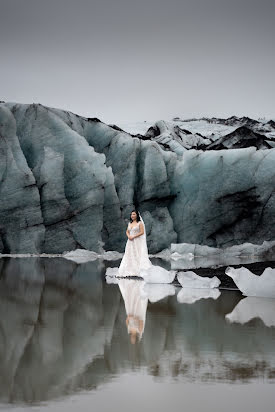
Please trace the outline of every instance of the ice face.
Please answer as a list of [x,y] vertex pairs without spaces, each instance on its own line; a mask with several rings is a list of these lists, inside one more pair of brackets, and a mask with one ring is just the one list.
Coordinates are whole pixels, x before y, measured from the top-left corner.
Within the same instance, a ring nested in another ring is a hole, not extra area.
[[[96,119],[83,118],[72,113],[36,104],[0,103],[1,162],[0,169],[1,188],[0,197],[0,253],[58,253],[78,249],[88,249],[101,254],[103,245],[105,250],[124,251],[126,240],[125,232],[132,209],[138,207],[146,225],[148,253],[156,253],[168,247],[173,243],[191,243],[216,247],[224,247],[248,242],[259,243],[275,239],[275,171],[274,167],[275,149],[259,150],[255,148],[203,151],[184,148],[180,153],[171,146],[165,147],[153,137],[146,136],[134,137],[118,128],[109,126]],[[174,141],[182,147],[183,138],[194,136],[197,132],[188,133],[181,124],[180,129],[174,129]],[[169,130],[164,123],[160,123],[163,132]],[[222,125],[227,128],[232,125]]]

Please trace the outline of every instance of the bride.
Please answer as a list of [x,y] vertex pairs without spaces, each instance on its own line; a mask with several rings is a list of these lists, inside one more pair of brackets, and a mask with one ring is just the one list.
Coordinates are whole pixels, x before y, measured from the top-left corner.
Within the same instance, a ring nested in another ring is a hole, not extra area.
[[142,277],[139,272],[143,269],[146,270],[153,266],[148,256],[148,251],[146,239],[146,231],[144,222],[140,214],[136,209],[131,212],[130,219],[126,232],[128,238],[125,249],[125,252],[119,267],[118,270],[117,276],[122,277],[131,276],[135,276]]

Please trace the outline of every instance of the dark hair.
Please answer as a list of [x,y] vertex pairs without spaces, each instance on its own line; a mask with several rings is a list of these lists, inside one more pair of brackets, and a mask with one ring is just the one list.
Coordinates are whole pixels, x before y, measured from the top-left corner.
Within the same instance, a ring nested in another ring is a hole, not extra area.
[[139,212],[136,210],[132,210],[130,216],[130,221],[132,224],[133,220],[132,221],[131,216],[132,212],[135,212],[137,216],[137,222],[141,221],[140,220]]

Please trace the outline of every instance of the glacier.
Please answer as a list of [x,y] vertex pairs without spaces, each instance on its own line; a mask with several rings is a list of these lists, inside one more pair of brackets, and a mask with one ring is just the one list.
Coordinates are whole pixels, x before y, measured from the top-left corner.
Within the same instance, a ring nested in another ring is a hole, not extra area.
[[200,121],[208,124],[208,133],[203,135],[199,125],[191,127],[197,121],[181,122],[175,119],[172,134],[164,121],[158,122],[161,138],[149,127],[145,134],[132,135],[114,125],[108,125],[95,118],[86,118],[70,112],[37,104],[21,104],[14,102],[0,102],[0,253],[41,253],[54,254],[81,249],[103,254],[102,250],[123,252],[126,240],[125,232],[131,210],[137,206],[146,224],[148,250],[152,255],[170,247],[171,243],[192,243],[216,248],[233,246],[248,242],[257,244],[275,239],[275,171],[274,166],[275,148],[260,149],[253,146],[237,149],[228,148],[216,150],[198,149],[234,132],[239,127],[248,127],[255,133],[265,134],[269,140],[273,139],[274,127],[271,122],[253,124],[246,120],[234,119],[227,123],[218,119],[213,122],[214,134],[210,134],[211,122],[205,119]]

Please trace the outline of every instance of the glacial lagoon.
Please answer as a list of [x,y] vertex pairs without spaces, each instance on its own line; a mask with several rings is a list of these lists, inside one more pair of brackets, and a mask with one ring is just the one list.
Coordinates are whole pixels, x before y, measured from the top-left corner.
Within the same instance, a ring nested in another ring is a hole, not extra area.
[[[0,329],[1,333],[0,348],[0,411],[108,411],[112,409],[123,411],[180,411],[212,411],[217,408],[223,411],[273,411],[275,398],[275,299],[245,297],[235,288],[222,288],[207,296],[198,289],[191,299],[178,284],[171,285],[167,296],[154,294],[158,285],[150,285],[146,308],[144,329],[141,339],[131,343],[127,329],[125,304],[119,283],[106,282],[105,273],[108,266],[117,266],[119,261],[106,261],[99,259],[81,264],[62,258],[29,257],[25,258],[0,258]],[[142,281],[137,279],[124,279],[127,288],[127,283],[138,286]],[[169,268],[170,261],[162,261],[163,267]],[[152,263],[160,265],[161,259],[152,259]],[[253,307],[253,316],[247,316]],[[210,267],[207,273],[217,270]]]

